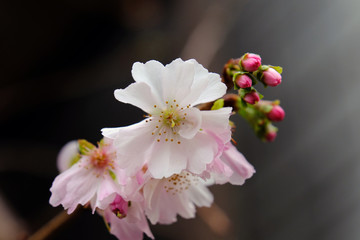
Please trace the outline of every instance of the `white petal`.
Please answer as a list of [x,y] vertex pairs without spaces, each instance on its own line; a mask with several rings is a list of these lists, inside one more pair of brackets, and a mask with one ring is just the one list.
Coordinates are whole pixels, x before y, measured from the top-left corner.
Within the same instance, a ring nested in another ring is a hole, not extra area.
[[191,201],[199,207],[210,207],[213,202],[214,198],[212,194],[209,190],[205,185],[204,183],[199,183],[196,185],[191,185],[191,187],[189,189],[189,196]]
[[148,152],[151,151],[156,140],[152,134],[152,132],[155,128],[154,123],[150,122],[144,119],[143,121],[126,127],[122,127],[113,129],[109,128],[102,129],[102,133],[107,137],[114,137],[114,141],[113,143],[116,150],[117,158],[119,164],[122,168],[127,169],[127,173],[129,176],[135,174],[138,170],[142,168],[143,164],[147,161],[148,157]]
[[[169,64],[165,66],[165,73],[163,81],[164,96],[163,101],[171,101],[175,99],[180,103],[182,99],[184,99],[187,95],[191,94],[190,90],[194,80],[194,63],[190,62],[185,62],[178,58]],[[185,106],[189,104],[188,102]]]
[[170,192],[166,192],[164,187],[164,183],[168,179],[158,180],[153,179],[148,182],[144,187],[144,197],[147,203],[145,210],[147,216],[153,225],[157,223],[165,224],[169,224],[175,222],[177,213],[186,218],[194,217],[195,213],[195,208],[193,203],[189,201],[186,194],[174,194]]
[[134,63],[132,69],[132,75],[135,81],[137,82],[141,82],[145,83],[150,86],[150,87],[153,92],[157,97],[159,100],[162,99],[163,95],[163,83],[165,68],[160,62],[153,60],[149,61],[144,64],[139,62]]
[[78,152],[78,141],[76,140],[74,140],[67,143],[67,144],[63,146],[58,155],[57,160],[57,167],[60,172],[62,172],[66,170],[71,167],[70,165],[72,160],[76,155]]
[[119,128],[105,128],[101,129],[102,135],[107,138],[112,139],[112,140],[116,138],[118,134],[119,130],[121,127]]
[[169,142],[162,142],[156,143],[154,148],[151,154],[151,159],[148,163],[149,171],[154,178],[159,179],[166,177],[170,177],[171,175],[179,173],[186,168],[186,161],[187,159],[185,154],[184,156],[184,151],[181,145],[175,142]]
[[199,109],[195,108],[190,108],[183,111],[187,114],[185,120],[183,120],[184,125],[180,125],[180,129],[179,132],[180,136],[184,138],[189,139],[193,138],[199,131],[201,126],[202,118],[201,112]]
[[117,100],[122,102],[124,103],[128,103],[140,108],[141,109],[145,112],[150,113],[154,110],[154,106],[158,104],[159,106],[159,102],[152,92],[150,86],[146,83],[142,82],[138,82],[130,85],[127,88],[123,89],[119,89],[115,90],[114,95]]
[[[206,85],[202,90],[203,90],[201,94],[196,101],[191,104],[196,105],[203,103],[210,102],[222,97],[226,92],[227,88],[225,84],[221,82],[221,79],[219,75],[214,73],[210,73],[207,80]],[[191,91],[195,90],[195,85],[193,90]],[[201,86],[203,85],[199,85],[199,87]]]
[[192,59],[185,62],[190,62],[194,63],[195,73],[194,80],[193,84],[191,88],[191,98],[187,98],[193,106],[202,103],[210,102],[215,100],[223,96],[226,92],[226,84],[222,83],[219,75],[215,73],[209,73],[207,69],[205,69],[202,65],[198,63],[193,59]]
[[191,172],[196,174],[200,174],[206,169],[206,165],[213,161],[218,151],[218,145],[216,139],[204,132],[202,133],[198,133],[193,139],[180,143],[183,144],[184,142],[184,149],[187,149],[183,153],[187,155],[188,161],[187,169]]

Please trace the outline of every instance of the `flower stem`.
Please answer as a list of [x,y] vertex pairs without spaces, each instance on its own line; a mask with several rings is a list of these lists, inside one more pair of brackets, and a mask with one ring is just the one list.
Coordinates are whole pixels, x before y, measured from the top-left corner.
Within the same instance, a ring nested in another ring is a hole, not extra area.
[[83,208],[84,207],[79,207],[70,215],[65,211],[61,212],[44,225],[32,235],[27,239],[29,240],[43,240],[47,238],[56,230],[67,222],[72,218],[80,213]]

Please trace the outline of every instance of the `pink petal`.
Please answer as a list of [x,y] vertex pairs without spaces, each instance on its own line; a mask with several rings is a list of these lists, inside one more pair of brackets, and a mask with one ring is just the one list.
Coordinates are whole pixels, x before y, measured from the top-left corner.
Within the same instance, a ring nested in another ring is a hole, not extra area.
[[136,202],[132,202],[132,204],[128,211],[128,216],[122,219],[118,218],[109,208],[105,210],[104,214],[106,219],[110,224],[110,232],[114,235],[121,240],[143,240],[143,232],[150,238],[154,239],[143,212],[142,208]]
[[229,182],[232,184],[238,185],[242,185],[245,181],[247,179],[251,177],[255,171],[253,167],[245,158],[237,149],[235,149],[237,148],[230,143],[228,144],[227,145],[227,151],[226,149],[221,157],[221,158],[224,162],[226,164],[234,171],[234,174],[230,177]]
[[50,200],[50,204],[53,206],[57,206],[61,203],[66,210],[67,208],[69,214],[74,211],[78,204],[84,205],[90,201],[95,195],[97,191],[100,182],[98,178],[93,174],[93,172],[83,168],[84,167],[79,167],[80,161],[69,169],[57,176],[54,181],[50,190],[52,193]]

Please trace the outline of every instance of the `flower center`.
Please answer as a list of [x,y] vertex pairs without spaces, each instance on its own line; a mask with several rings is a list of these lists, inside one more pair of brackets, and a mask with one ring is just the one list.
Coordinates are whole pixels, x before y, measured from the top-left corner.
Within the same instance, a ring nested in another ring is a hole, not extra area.
[[119,218],[121,219],[126,217],[127,216],[128,208],[129,207],[131,206],[131,202],[130,201],[128,202],[124,200],[121,196],[117,195],[116,196],[114,200],[110,205],[110,208],[113,213]]
[[90,159],[90,161],[92,165],[96,168],[103,168],[109,165],[109,160],[107,156],[104,152],[99,149],[97,149],[91,154]]
[[188,172],[184,171],[179,174],[175,174],[170,177],[163,180],[164,182],[165,180],[164,186],[163,186],[166,192],[171,194],[173,195],[177,194],[181,194],[184,191],[188,190],[191,185],[196,184],[198,183],[199,179],[200,178]]
[[175,103],[178,102],[174,99],[173,101],[165,101],[166,105],[165,109],[158,109],[158,105],[154,105],[154,109],[153,114],[148,116],[149,117],[146,122],[154,125],[155,127],[152,133],[157,142],[165,141],[163,142],[173,142],[179,144],[181,143],[178,132],[181,125],[185,125],[187,116],[186,109],[190,108],[190,104],[185,107],[179,107],[179,104]]
[[164,111],[163,110],[163,115],[159,115],[161,116],[159,117],[163,119],[163,123],[164,125],[169,127],[173,129],[175,126],[179,126],[181,121],[181,118],[180,118],[178,113],[177,110],[173,109],[168,109]]

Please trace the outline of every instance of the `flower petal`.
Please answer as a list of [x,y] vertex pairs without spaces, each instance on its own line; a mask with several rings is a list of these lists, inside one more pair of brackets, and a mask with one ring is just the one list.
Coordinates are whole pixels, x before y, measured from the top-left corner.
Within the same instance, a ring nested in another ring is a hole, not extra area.
[[184,141],[180,144],[184,144],[183,148],[187,150],[183,153],[186,154],[188,160],[187,163],[187,170],[195,174],[200,174],[206,169],[206,165],[213,161],[218,151],[218,145],[216,139],[211,136],[205,132],[201,132],[196,135],[192,140]]
[[[163,77],[163,101],[171,101],[175,99],[181,103],[181,100],[185,98],[190,92],[194,79],[194,63],[187,61],[185,62],[179,58],[178,58],[165,66],[165,73]],[[185,106],[190,103],[186,103]]]
[[201,126],[202,118],[201,112],[199,109],[195,108],[189,108],[184,111],[186,114],[186,118],[187,119],[183,120],[184,125],[180,125],[180,129],[179,132],[180,136],[184,138],[189,139],[193,138],[199,131]]
[[191,95],[190,93],[187,100],[194,106],[199,104],[213,101],[223,96],[226,92],[226,84],[222,83],[219,75],[215,73],[211,73],[195,60],[191,58],[191,60],[186,61],[194,63],[195,72],[193,84],[191,88]]
[[130,85],[127,88],[123,89],[119,89],[115,90],[114,95],[117,100],[122,102],[131,104],[140,108],[145,112],[149,113],[153,111],[155,105],[159,103],[159,99],[158,101],[152,92],[150,87],[147,83],[143,82],[138,82]]
[[148,163],[148,168],[153,178],[160,179],[164,177],[169,177],[174,174],[179,173],[186,168],[186,156],[183,151],[182,145],[174,142],[159,142],[153,150],[151,154],[151,158]]
[[78,141],[76,140],[74,140],[67,143],[67,144],[63,146],[58,155],[57,160],[57,167],[60,172],[62,172],[66,170],[71,167],[71,162],[78,152]]
[[[110,208],[107,208],[104,213],[105,218],[110,224],[110,233],[114,234],[118,239],[125,240],[143,240],[143,233],[144,233],[153,240],[154,237],[145,218],[143,210],[136,202],[132,202],[132,206],[128,209],[128,216],[122,219],[118,218],[111,210]],[[131,221],[135,219],[137,221]],[[135,217],[132,215],[136,215]]]
[[255,173],[255,169],[253,167],[237,149],[230,143],[227,144],[227,149],[222,153],[224,154],[220,157],[224,162],[226,164],[232,169],[234,173],[233,174],[228,181],[232,184],[237,185],[242,185],[245,181],[245,180],[249,178]]
[[132,75],[135,81],[139,83],[142,82],[142,83],[146,83],[151,89],[154,94],[154,95],[158,97],[158,100],[161,100],[163,96],[163,84],[165,68],[160,62],[153,60],[149,61],[144,64],[144,63],[137,62],[133,64],[132,71]]
[[52,194],[50,198],[50,204],[53,206],[57,206],[61,203],[66,210],[67,208],[69,214],[74,211],[78,204],[84,205],[90,201],[95,195],[98,189],[100,183],[99,179],[93,173],[93,172],[80,166],[81,162],[80,161],[74,165],[69,169],[57,176],[54,181],[50,190]]

